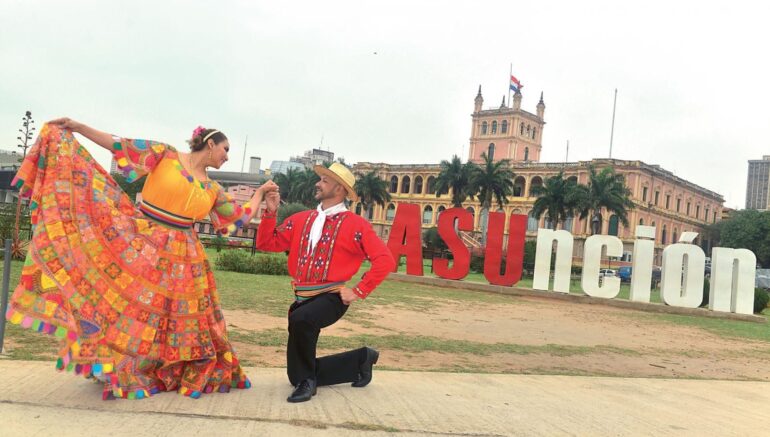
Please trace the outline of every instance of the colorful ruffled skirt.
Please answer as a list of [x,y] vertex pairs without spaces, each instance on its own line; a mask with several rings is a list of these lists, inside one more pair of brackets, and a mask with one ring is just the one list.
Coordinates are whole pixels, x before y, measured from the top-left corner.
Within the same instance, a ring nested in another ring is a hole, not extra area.
[[211,391],[226,392],[233,388],[250,388],[250,383],[240,366],[228,338],[213,274],[202,246],[193,230],[171,229],[147,218],[122,191],[113,179],[76,140],[70,132],[45,125],[17,174],[16,183],[24,196],[29,196],[34,231],[20,281],[10,300],[7,316],[12,323],[60,338],[62,342],[56,367],[105,381],[104,399],[116,397],[139,399],[159,392],[172,390],[196,398]]

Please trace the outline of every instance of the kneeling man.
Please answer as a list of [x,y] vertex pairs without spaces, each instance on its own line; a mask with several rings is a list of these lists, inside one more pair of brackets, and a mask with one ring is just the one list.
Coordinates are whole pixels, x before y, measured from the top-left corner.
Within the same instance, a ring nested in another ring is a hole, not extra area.
[[[370,223],[346,208],[344,199],[358,200],[354,190],[355,178],[349,169],[337,162],[328,167],[316,166],[315,170],[321,179],[316,185],[315,197],[320,203],[316,210],[299,212],[287,218],[280,226],[276,226],[276,212],[281,199],[277,192],[269,193],[266,199],[267,207],[258,230],[256,245],[261,250],[278,252],[289,250],[288,267],[296,300],[289,309],[288,324],[287,371],[290,382],[296,387],[287,402],[305,402],[317,393],[315,387],[350,382],[355,387],[364,387],[372,380],[372,366],[378,361],[378,351],[367,347],[316,359],[316,346],[321,329],[330,326],[342,317],[352,302],[364,298],[376,288],[395,267],[391,253],[374,231]],[[357,273],[364,259],[371,261],[371,267],[356,284],[349,287],[347,283]]]

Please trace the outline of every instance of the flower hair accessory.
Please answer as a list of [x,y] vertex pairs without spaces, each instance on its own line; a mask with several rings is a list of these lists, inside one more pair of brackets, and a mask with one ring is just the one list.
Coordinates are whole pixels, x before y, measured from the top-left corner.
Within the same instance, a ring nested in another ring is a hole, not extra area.
[[202,134],[202,133],[207,129],[202,126],[199,126],[194,129],[192,137],[194,138]]

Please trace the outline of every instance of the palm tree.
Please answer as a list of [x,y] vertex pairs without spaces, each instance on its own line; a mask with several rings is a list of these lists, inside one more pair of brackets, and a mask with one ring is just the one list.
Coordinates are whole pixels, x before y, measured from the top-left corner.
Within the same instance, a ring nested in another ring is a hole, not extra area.
[[513,181],[515,174],[509,167],[510,161],[505,159],[496,162],[484,152],[481,156],[483,163],[474,167],[470,184],[470,192],[475,194],[470,197],[477,195],[481,204],[481,226],[482,244],[485,242],[488,217],[489,210],[494,199],[499,207],[501,208],[508,203],[508,197],[512,195],[514,186]]
[[377,175],[375,171],[371,171],[368,173],[360,175],[356,182],[354,188],[360,199],[361,204],[364,210],[364,216],[370,218],[370,210],[375,204],[379,204],[381,207],[385,207],[385,204],[391,200],[391,197],[387,190],[388,186],[386,182]]
[[279,173],[275,175],[273,179],[276,184],[279,185],[279,190],[281,198],[290,203],[295,196],[294,193],[298,185],[301,171],[293,168],[291,168],[285,173]]
[[559,223],[563,222],[580,211],[581,205],[585,203],[585,199],[588,191],[586,187],[578,184],[574,181],[569,179],[564,179],[562,171],[557,174],[557,175],[547,178],[542,186],[532,186],[531,193],[538,198],[534,203],[532,213],[538,220],[544,213],[550,222],[552,229],[556,230]]
[[471,181],[473,174],[473,169],[477,166],[469,161],[463,164],[460,158],[455,155],[451,161],[443,160],[440,165],[441,170],[435,180],[436,198],[442,194],[448,192],[451,187],[452,191],[452,202],[454,207],[461,207],[463,202],[471,195]]
[[299,173],[295,195],[294,202],[301,203],[309,207],[314,208],[316,204],[315,195],[315,185],[320,179],[313,169],[307,168],[305,170]]
[[601,233],[601,210],[605,210],[616,215],[624,226],[628,226],[627,213],[635,207],[631,199],[631,191],[626,187],[624,176],[616,173],[613,168],[607,167],[597,174],[594,168],[589,166],[589,181],[586,196],[580,208],[580,218],[585,219],[591,213],[592,234]]

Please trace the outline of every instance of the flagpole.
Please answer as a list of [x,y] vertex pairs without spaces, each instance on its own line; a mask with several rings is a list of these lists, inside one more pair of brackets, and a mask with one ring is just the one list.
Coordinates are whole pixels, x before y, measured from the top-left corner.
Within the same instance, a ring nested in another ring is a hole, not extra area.
[[616,110],[617,92],[617,88],[615,88],[614,96],[613,111],[612,120],[611,133],[610,144],[609,157],[611,160],[612,156],[612,150],[613,142],[614,130],[615,114]]
[[248,135],[247,134],[244,145],[243,161],[242,159],[241,173],[243,173],[244,166],[246,158],[247,143],[248,139]]
[[511,85],[512,67],[512,62],[510,65],[510,70],[509,75],[507,79],[508,89],[509,93],[508,98],[508,106],[511,107],[511,88],[510,83]]

